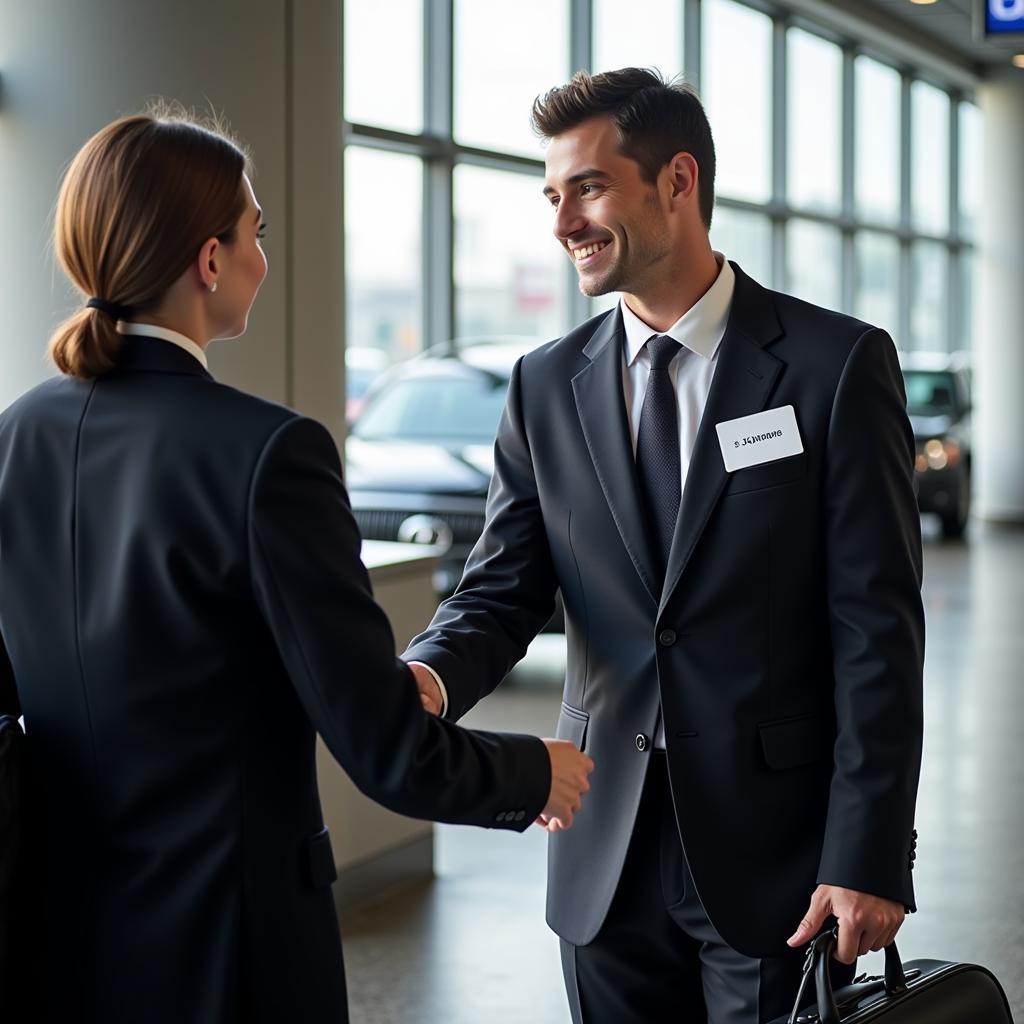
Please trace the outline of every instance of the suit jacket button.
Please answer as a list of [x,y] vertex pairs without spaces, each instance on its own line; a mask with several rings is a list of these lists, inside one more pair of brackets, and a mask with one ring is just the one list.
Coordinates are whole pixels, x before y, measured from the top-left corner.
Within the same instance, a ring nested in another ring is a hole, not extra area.
[[497,822],[504,822],[506,818],[505,812],[499,812],[494,820]]
[[517,823],[525,819],[525,811],[520,810],[515,814],[514,819]]
[[637,750],[641,752],[646,750],[649,742],[648,737],[642,733],[638,733],[635,737],[635,745]]
[[666,647],[674,645],[677,639],[677,635],[673,629],[665,629],[660,632],[658,640],[661,645]]

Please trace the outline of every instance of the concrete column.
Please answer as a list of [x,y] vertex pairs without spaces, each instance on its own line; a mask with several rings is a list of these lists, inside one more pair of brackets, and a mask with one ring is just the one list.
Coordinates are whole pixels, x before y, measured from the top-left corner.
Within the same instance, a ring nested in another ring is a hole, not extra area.
[[974,326],[975,486],[977,515],[991,521],[1024,522],[1024,72],[1009,68],[995,71],[977,90],[984,131]]
[[115,117],[141,109],[154,96],[176,99],[200,111],[216,110],[251,149],[256,169],[254,185],[269,226],[266,248],[271,266],[243,339],[213,344],[210,351],[211,370],[217,378],[270,399],[290,404],[326,423],[341,443],[343,427],[343,239],[341,221],[341,5],[334,0],[183,0],[167,3],[156,0],[0,0],[0,309],[4,310],[3,359],[0,368],[0,409],[53,371],[44,353],[50,331],[78,302],[51,254],[52,213],[63,169],[86,138]]

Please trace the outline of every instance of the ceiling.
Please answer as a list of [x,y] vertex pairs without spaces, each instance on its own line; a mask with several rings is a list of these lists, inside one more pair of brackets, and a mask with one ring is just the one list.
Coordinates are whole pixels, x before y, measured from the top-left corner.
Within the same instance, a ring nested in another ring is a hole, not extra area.
[[[976,0],[941,0],[926,6],[914,4],[907,0],[855,0],[858,7],[870,9],[912,31],[922,44],[933,44],[983,69],[985,65],[1006,65],[1013,54],[1022,50],[1023,46],[1011,47],[994,45],[976,41],[974,36],[973,15]],[[850,4],[841,2],[834,5],[850,9]]]

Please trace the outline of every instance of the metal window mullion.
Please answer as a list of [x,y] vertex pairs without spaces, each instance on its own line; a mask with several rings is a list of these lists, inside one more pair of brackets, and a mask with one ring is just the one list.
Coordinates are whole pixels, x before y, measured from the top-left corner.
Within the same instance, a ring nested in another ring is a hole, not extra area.
[[569,28],[569,55],[570,73],[574,73],[578,70],[591,70],[593,66],[593,29],[592,0],[569,0],[570,23]]
[[[570,0],[569,58],[571,71],[593,69],[593,25],[592,0]],[[562,325],[565,329],[589,319],[593,312],[589,298],[580,291],[578,272],[567,258],[563,263],[564,284],[568,298],[566,313],[568,321]],[[538,195],[538,202],[543,201]]]
[[424,63],[423,72],[424,94],[424,124],[426,133],[443,138],[451,138],[453,131],[454,52],[454,0],[424,0]]
[[841,308],[851,314],[855,310],[857,289],[855,224],[856,218],[854,191],[855,157],[855,125],[856,105],[855,82],[855,50],[846,46],[842,52],[841,115],[841,205],[842,217],[846,224],[842,230],[842,258],[840,290]]
[[956,335],[960,333],[962,317],[962,298],[959,243],[961,226],[960,214],[959,123],[960,100],[958,95],[950,95],[949,141],[949,192],[948,196],[949,232],[952,238],[952,244],[947,246],[947,305],[945,321],[945,351],[952,351],[956,345]]
[[[772,129],[771,152],[771,192],[773,205],[780,210],[787,209],[787,146],[788,142],[787,41],[787,20],[781,17],[773,20],[772,49]],[[784,214],[773,217],[772,246],[772,286],[779,291],[788,289],[786,227],[788,218]]]
[[899,262],[897,318],[899,337],[897,341],[898,347],[909,349],[913,347],[912,327],[913,281],[912,248],[911,236],[912,232],[912,125],[911,76],[904,71],[901,82],[900,155],[900,219],[901,237]]
[[701,95],[702,62],[701,58],[702,38],[702,19],[701,0],[684,0],[683,19],[683,69],[685,80]]
[[424,116],[425,134],[445,142],[424,160],[422,228],[423,346],[447,344],[451,351],[455,351],[454,221],[451,142],[453,133],[454,73],[454,0],[424,0]]

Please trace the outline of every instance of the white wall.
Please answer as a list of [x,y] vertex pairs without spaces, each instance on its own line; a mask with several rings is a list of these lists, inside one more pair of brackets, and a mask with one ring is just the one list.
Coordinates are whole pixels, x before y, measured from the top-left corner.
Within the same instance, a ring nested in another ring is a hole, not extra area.
[[984,136],[978,246],[979,253],[975,309],[975,370],[974,407],[977,511],[982,518],[995,521],[1024,523],[1024,306],[1024,81],[1024,74],[1010,67],[992,72],[977,92],[984,123]]
[[0,308],[3,312],[0,408],[52,372],[44,353],[51,329],[80,301],[67,284],[51,253],[52,212],[62,172],[80,145],[102,125],[161,96],[222,113],[253,154],[256,168],[255,188],[269,226],[266,246],[271,266],[243,338],[211,346],[211,369],[216,377],[271,399],[291,404],[327,423],[340,442],[343,428],[343,244],[341,222],[342,27],[340,2],[329,0],[0,0]]

